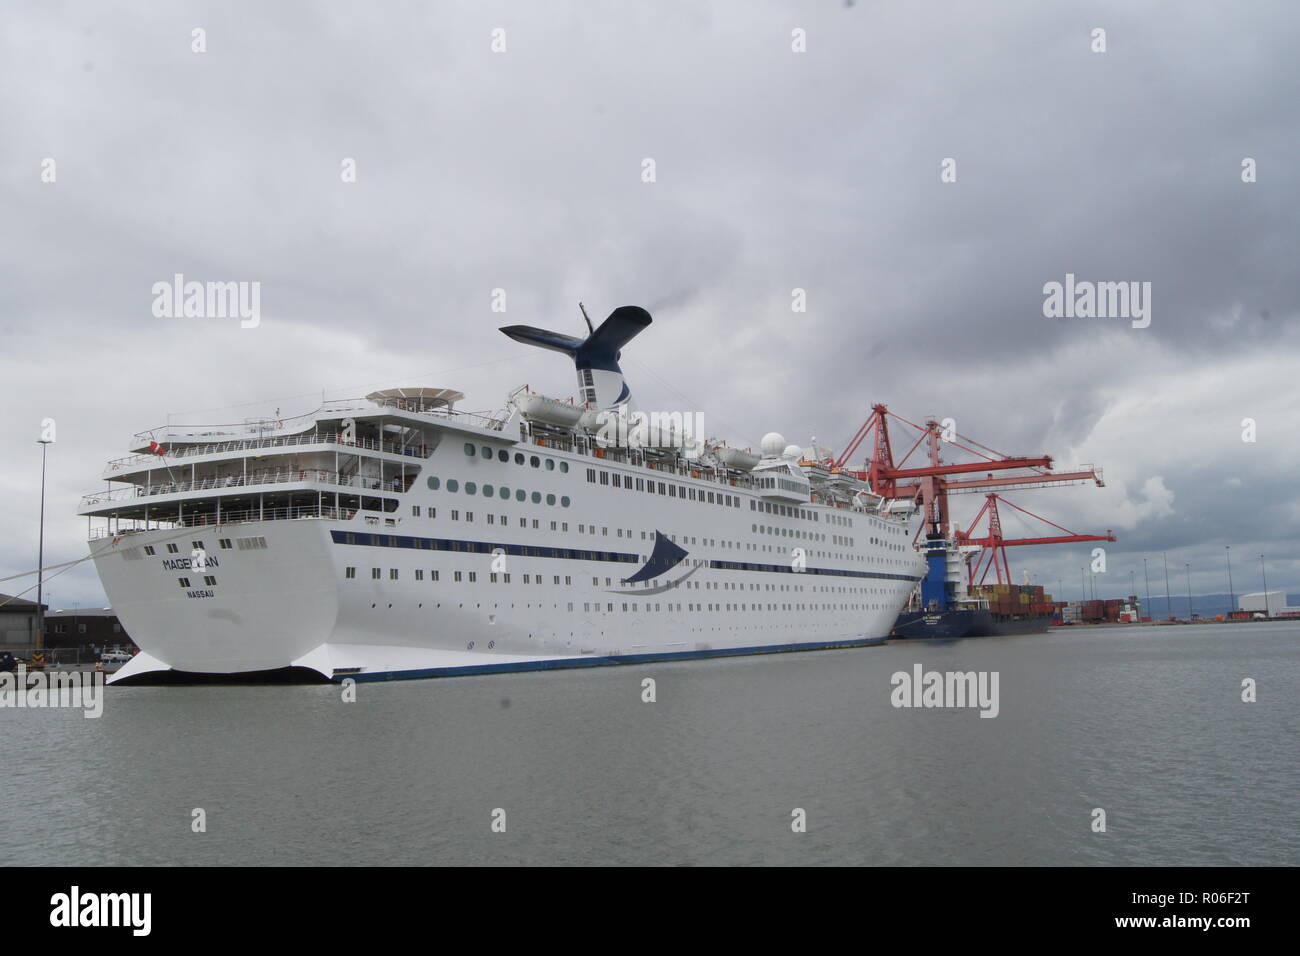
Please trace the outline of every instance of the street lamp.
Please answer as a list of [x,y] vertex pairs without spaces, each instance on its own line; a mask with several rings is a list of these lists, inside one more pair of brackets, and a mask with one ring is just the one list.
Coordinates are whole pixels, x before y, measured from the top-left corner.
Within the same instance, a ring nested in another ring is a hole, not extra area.
[[1148,558],[1144,557],[1144,578],[1146,583],[1146,587],[1148,616],[1151,615],[1152,606],[1147,559]]
[[1164,568],[1166,583],[1167,620],[1173,620],[1171,609],[1169,580],[1167,562],[1167,554],[1162,551],[1162,559],[1164,562]]
[[1261,563],[1261,570],[1263,581],[1264,594],[1265,612],[1265,618],[1269,619],[1270,615],[1269,604],[1269,599],[1267,585],[1266,573],[1264,557],[1261,553],[1260,557]]
[[1236,610],[1235,595],[1232,581],[1230,557],[1230,546],[1225,546],[1228,574],[1229,580],[1230,596],[1229,619],[1231,619],[1232,612]]
[[1188,619],[1190,623],[1193,616],[1192,609],[1192,597],[1190,581],[1190,563],[1185,563],[1185,567],[1187,576],[1188,596]]
[[40,495],[40,511],[38,541],[38,583],[37,606],[37,622],[35,636],[35,651],[41,651],[43,647],[44,624],[43,585],[43,536],[45,493],[46,459],[47,447],[52,440],[43,438],[38,440],[42,447],[41,490]]

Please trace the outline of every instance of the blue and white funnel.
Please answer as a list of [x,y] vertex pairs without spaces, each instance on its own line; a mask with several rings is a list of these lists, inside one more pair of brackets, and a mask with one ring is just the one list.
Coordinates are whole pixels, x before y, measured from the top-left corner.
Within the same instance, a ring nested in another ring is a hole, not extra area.
[[601,325],[585,339],[565,334],[523,325],[501,327],[501,331],[516,341],[568,354],[573,360],[577,371],[579,390],[583,402],[600,411],[610,410],[625,406],[631,396],[618,363],[621,348],[651,323],[651,316],[646,310],[635,306],[623,306],[614,310]]

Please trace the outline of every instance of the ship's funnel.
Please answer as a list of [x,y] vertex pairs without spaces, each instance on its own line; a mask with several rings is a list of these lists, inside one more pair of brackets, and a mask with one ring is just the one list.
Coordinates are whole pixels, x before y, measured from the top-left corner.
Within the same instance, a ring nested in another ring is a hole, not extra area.
[[618,363],[621,348],[651,323],[652,319],[647,310],[634,306],[623,306],[614,310],[600,326],[585,339],[525,325],[503,327],[499,330],[516,341],[568,354],[573,360],[577,371],[579,388],[582,400],[599,410],[613,409],[629,402],[630,393]]

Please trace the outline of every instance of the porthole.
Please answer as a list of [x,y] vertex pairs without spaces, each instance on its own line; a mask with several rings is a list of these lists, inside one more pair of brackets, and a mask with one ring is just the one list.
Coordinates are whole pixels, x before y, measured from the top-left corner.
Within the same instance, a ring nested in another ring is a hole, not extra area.
[[465,493],[472,495],[476,493],[477,487],[476,483],[468,481],[465,484]]
[[571,502],[569,496],[562,496],[560,500],[561,506],[566,508],[569,507]]
[[483,484],[483,495],[486,497],[492,497],[494,493],[494,487],[490,484]]
[[515,497],[518,502],[524,502],[526,499],[526,492],[520,489],[515,491]]
[[530,463],[531,467],[538,468],[540,465],[540,458],[534,455],[530,457]]
[[507,487],[501,486],[498,490],[499,497],[504,500],[508,500],[510,496],[510,491]]
[[438,490],[440,485],[440,479],[436,477],[429,477],[427,480],[427,485],[430,490]]
[[545,468],[549,471],[553,471],[555,467],[555,462],[551,459],[547,459],[545,463]]
[[541,493],[537,492],[532,492],[531,497],[531,502],[537,504],[541,502]]
[[521,453],[515,453],[514,460],[515,464],[519,465],[523,465],[525,461],[525,456]]
[[561,461],[560,464],[560,469],[562,473],[567,473],[569,470],[569,466],[567,462]]
[[509,456],[508,452],[503,449],[498,451],[497,455],[499,461],[505,463],[509,461]]
[[553,494],[546,494],[546,502],[548,506],[554,506],[556,502],[556,496]]
[[472,457],[476,454],[476,446],[472,443],[466,442],[464,445],[464,450],[466,455]]
[[455,479],[448,479],[447,484],[447,490],[453,493],[457,492],[459,488],[459,482]]
[[492,449],[488,446],[482,446],[481,451],[481,457],[485,459],[489,460],[493,457],[493,453]]

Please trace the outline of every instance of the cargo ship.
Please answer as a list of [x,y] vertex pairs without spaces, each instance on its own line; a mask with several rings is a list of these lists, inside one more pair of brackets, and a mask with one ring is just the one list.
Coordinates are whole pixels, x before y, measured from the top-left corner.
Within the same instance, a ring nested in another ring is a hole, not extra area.
[[1004,584],[974,585],[968,583],[966,556],[979,547],[954,544],[938,534],[928,535],[925,550],[927,571],[908,605],[897,618],[892,633],[892,637],[943,639],[1037,633],[1046,632],[1052,624],[1056,608],[1051,594],[1046,594],[1041,586]]

